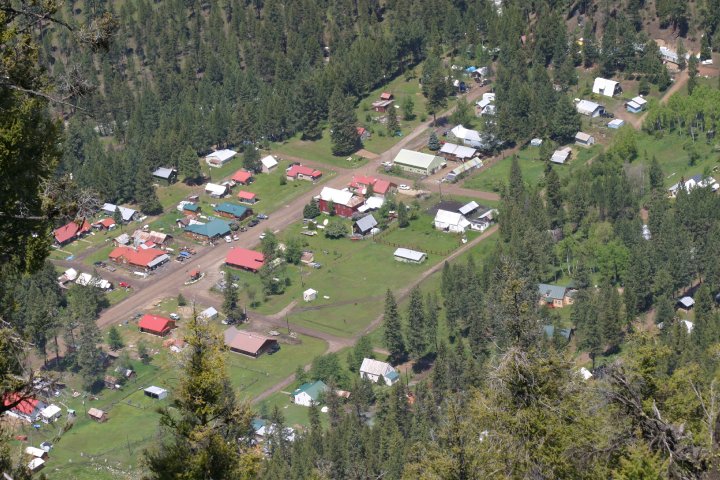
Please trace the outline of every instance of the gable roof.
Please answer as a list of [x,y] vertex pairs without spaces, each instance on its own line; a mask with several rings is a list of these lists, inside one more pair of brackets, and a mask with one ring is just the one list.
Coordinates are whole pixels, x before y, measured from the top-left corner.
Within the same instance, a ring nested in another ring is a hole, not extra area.
[[360,373],[366,373],[372,375],[381,375],[386,376],[389,372],[394,372],[395,370],[390,364],[377,360],[368,358],[364,358],[360,367]]
[[348,206],[354,206],[351,205],[354,195],[352,192],[345,190],[340,190],[330,187],[324,187],[321,191],[320,198],[325,201],[331,201],[336,204]]
[[598,94],[602,94],[606,96],[612,97],[614,95],[615,89],[619,82],[599,77],[597,77],[594,82],[592,92]]
[[467,146],[454,144],[447,142],[440,148],[440,153],[452,155],[458,158],[465,159],[472,158],[476,153],[476,149]]
[[382,92],[380,96],[380,99],[383,100],[388,100],[393,99],[393,94],[389,92]]
[[470,222],[461,214],[457,212],[453,212],[441,209],[437,211],[434,221],[436,223],[442,223],[442,224],[459,226],[464,228],[470,225]]
[[317,401],[321,393],[329,389],[328,387],[323,381],[319,380],[311,383],[306,383],[302,385],[291,394],[294,396],[300,395],[302,393],[306,393],[313,401]]
[[362,233],[366,232],[377,226],[378,222],[372,215],[366,215],[355,222],[355,224]]
[[538,291],[542,298],[550,300],[561,300],[565,297],[566,287],[548,284],[538,284]]
[[[33,398],[27,398],[19,402],[12,410],[18,412],[22,414],[29,415],[33,413],[38,407],[40,403],[39,399]],[[3,405],[6,407],[18,401],[22,397],[16,393],[7,393],[3,398]]]
[[426,169],[430,168],[437,158],[442,164],[445,160],[437,156],[411,150],[405,149],[401,149],[395,157],[394,162],[403,165],[419,168]]
[[168,179],[175,173],[175,169],[162,167],[159,167],[154,171],[152,175],[159,178]]
[[79,234],[87,232],[91,230],[91,225],[84,218],[81,224],[74,221],[67,224],[54,230],[53,234],[55,239],[58,243],[63,243],[68,241],[74,238]]
[[640,96],[635,96],[631,101],[641,107],[647,104],[647,100]]
[[452,134],[459,139],[463,139],[469,141],[474,141],[479,142],[481,141],[479,132],[475,130],[465,128],[463,125],[458,125],[451,130]]
[[103,226],[101,227],[109,228],[114,225],[116,225],[115,220],[109,217],[96,221],[93,225]]
[[393,184],[390,181],[371,177],[364,175],[355,175],[349,184],[349,187],[362,191],[360,192],[366,195],[368,186],[372,185],[373,189],[373,192],[381,195],[385,195]]
[[590,115],[594,112],[599,108],[601,108],[600,104],[587,100],[580,100],[576,106],[577,111],[582,114]]
[[226,256],[226,263],[243,268],[249,269],[254,271],[258,270],[263,266],[264,260],[264,255],[260,252],[243,248],[236,247],[231,249]]
[[239,170],[230,178],[234,181],[240,183],[244,183],[248,181],[248,180],[252,178],[252,173],[244,170]]
[[213,195],[223,195],[227,193],[227,187],[224,185],[220,185],[212,183],[208,183],[205,187],[205,191],[210,194]]
[[136,210],[121,206],[117,206],[114,204],[109,203],[105,203],[102,208],[103,211],[112,215],[119,208],[121,216],[124,222],[130,221],[135,214],[136,214]]
[[226,162],[237,154],[237,152],[233,150],[227,149],[222,149],[213,152],[206,156],[206,159],[216,159],[222,162]]
[[153,265],[155,260],[167,255],[164,251],[157,249],[150,248],[137,250],[133,248],[125,246],[116,247],[109,255],[110,260],[118,261],[123,258],[130,264],[138,266],[143,266],[147,267]]
[[256,354],[264,346],[266,342],[276,342],[276,340],[255,333],[239,330],[234,327],[229,327],[224,334],[224,339],[225,343],[229,348],[251,353]]
[[145,314],[140,320],[137,327],[155,332],[163,332],[168,328],[173,326],[174,324],[173,320],[163,317],[155,315],[149,314]]
[[287,170],[286,175],[289,177],[297,177],[298,175],[302,175],[310,177],[315,178],[322,176],[322,171],[318,170],[306,166],[300,165],[293,165]]
[[192,212],[197,212],[200,210],[200,206],[198,204],[190,203],[185,203],[183,206],[183,210],[184,210]]
[[245,215],[248,209],[244,206],[233,204],[228,202],[224,202],[216,206],[214,210],[217,212],[226,213],[234,216],[239,218]]
[[552,156],[550,160],[554,163],[562,164],[567,160],[571,153],[571,150],[568,146],[563,148],[555,151]]
[[588,142],[592,137],[590,134],[583,132],[579,131],[575,136],[575,140],[578,141],[584,142]]
[[272,168],[278,165],[278,161],[271,155],[267,155],[261,159],[261,162],[265,168]]
[[185,231],[210,238],[226,235],[230,232],[230,228],[229,223],[218,219],[214,219],[205,224],[191,224],[185,227]]
[[163,244],[167,239],[169,235],[161,232],[151,231],[148,232],[141,229],[138,229],[132,234],[132,238],[139,242],[146,243]]
[[238,198],[242,200],[253,200],[256,198],[256,194],[248,191],[240,190],[242,191],[238,192],[237,197]]
[[479,204],[474,201],[472,201],[460,207],[459,211],[462,215],[466,215],[474,211],[479,208]]

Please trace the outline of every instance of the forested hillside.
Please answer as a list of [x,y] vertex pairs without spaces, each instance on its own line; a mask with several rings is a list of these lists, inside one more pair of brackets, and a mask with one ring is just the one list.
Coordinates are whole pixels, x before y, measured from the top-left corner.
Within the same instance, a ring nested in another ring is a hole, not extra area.
[[[308,407],[308,427],[289,433],[282,407],[268,412],[264,443],[258,447],[250,423],[258,414],[251,405],[237,401],[227,373],[222,339],[194,317],[187,330],[188,356],[179,371],[173,404],[161,410],[160,432],[141,455],[146,478],[385,479],[476,479],[480,478],[665,479],[717,478],[720,428],[720,363],[720,197],[709,185],[690,189],[681,175],[670,199],[666,183],[676,173],[639,147],[639,138],[674,139],[670,149],[717,166],[715,131],[720,125],[718,85],[698,84],[696,56],[690,59],[688,87],[663,102],[653,99],[637,130],[628,125],[609,136],[590,161],[558,166],[546,160],[531,181],[514,156],[499,191],[498,229],[488,254],[460,256],[406,296],[387,290],[382,328],[348,348],[347,367],[336,352],[316,358],[308,372],[299,368],[291,388],[319,378],[330,386],[321,404]],[[329,134],[334,120],[344,115],[352,132],[353,107],[397,77],[421,83],[428,116],[441,115],[455,94],[453,64],[487,66],[498,105],[495,117],[473,118],[491,143],[486,156],[542,138],[545,158],[557,144],[571,144],[583,124],[572,99],[589,77],[604,76],[629,81],[640,92],[664,93],[674,82],[655,40],[710,58],[720,45],[720,1],[620,0],[538,1],[442,0],[68,1],[55,13],[22,1],[22,11],[0,0],[0,76],[1,111],[0,186],[0,381],[3,393],[32,394],[23,352],[60,353],[59,338],[73,348],[63,361],[88,383],[102,383],[100,332],[95,322],[106,298],[76,286],[62,294],[42,234],[74,217],[85,219],[83,199],[136,204],[148,216],[162,212],[151,171],[160,166],[174,166],[188,184],[201,176],[198,158],[216,148],[235,147],[257,164],[259,150],[295,137],[310,142]],[[379,353],[414,374],[386,387],[357,377],[359,363]],[[20,480],[30,475],[11,455],[2,436],[0,471]],[[538,285],[563,283],[562,309],[548,306]],[[688,294],[695,300],[692,311],[677,302]],[[460,112],[471,107],[462,99],[455,104]],[[78,38],[96,37],[79,48]]]

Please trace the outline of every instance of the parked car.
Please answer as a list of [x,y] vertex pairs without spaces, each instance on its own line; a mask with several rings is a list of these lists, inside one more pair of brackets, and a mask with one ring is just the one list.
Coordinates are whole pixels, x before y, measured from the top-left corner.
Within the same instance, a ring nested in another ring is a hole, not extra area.
[[232,237],[230,235],[226,235],[224,239],[225,239],[226,243],[231,243],[232,241]]
[[410,190],[410,188],[409,186],[404,184],[400,184],[399,186],[398,184],[398,189],[401,190]]
[[259,235],[259,239],[262,240],[266,237],[266,235],[264,232]]
[[172,313],[168,316],[170,316],[170,318],[177,321],[180,320],[180,316],[176,313]]
[[236,233],[234,236],[233,234],[233,239],[234,241],[238,241],[239,239],[239,237]]
[[93,263],[94,266],[103,268],[104,267],[107,265],[103,262],[101,261],[97,261]]
[[268,215],[260,213],[261,214],[257,214],[257,219],[262,220],[268,219],[269,217]]
[[253,227],[259,224],[259,221],[257,219],[253,219],[248,223],[248,227]]
[[131,285],[128,283],[123,281],[119,283],[119,287],[123,288],[127,288],[127,289],[131,288]]

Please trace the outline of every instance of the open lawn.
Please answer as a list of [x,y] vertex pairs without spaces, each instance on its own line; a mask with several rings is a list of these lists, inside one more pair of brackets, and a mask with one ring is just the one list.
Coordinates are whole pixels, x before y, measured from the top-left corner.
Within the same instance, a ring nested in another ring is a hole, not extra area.
[[88,235],[60,247],[53,247],[51,250],[50,259],[65,259],[70,256],[78,256],[90,248],[92,248],[107,242],[111,242],[113,238],[120,234],[118,228],[111,231],[104,230],[100,231],[94,231]]
[[83,259],[83,263],[91,268],[96,261],[102,261],[107,262],[110,253],[114,250],[115,246],[111,243],[92,252]]
[[[309,426],[308,407],[297,405],[290,401],[290,397],[287,393],[279,392],[270,396],[259,405],[258,416],[267,419],[272,413],[274,408],[277,407],[283,415],[286,425],[295,428]],[[324,424],[327,425],[327,419],[328,415],[321,412],[320,417]]]

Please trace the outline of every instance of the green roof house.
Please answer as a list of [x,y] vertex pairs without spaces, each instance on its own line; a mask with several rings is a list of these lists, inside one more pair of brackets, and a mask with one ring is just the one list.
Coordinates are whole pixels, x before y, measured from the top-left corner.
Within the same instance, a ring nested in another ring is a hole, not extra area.
[[328,386],[322,381],[319,380],[311,383],[306,383],[302,385],[292,393],[293,402],[298,405],[309,406],[318,403],[321,394],[328,390]]
[[240,220],[252,213],[252,210],[248,209],[247,207],[227,202],[217,205],[214,210],[217,215],[229,218]]
[[228,222],[216,219],[204,224],[189,224],[184,230],[187,235],[198,240],[206,241],[227,235],[230,233],[230,226]]

